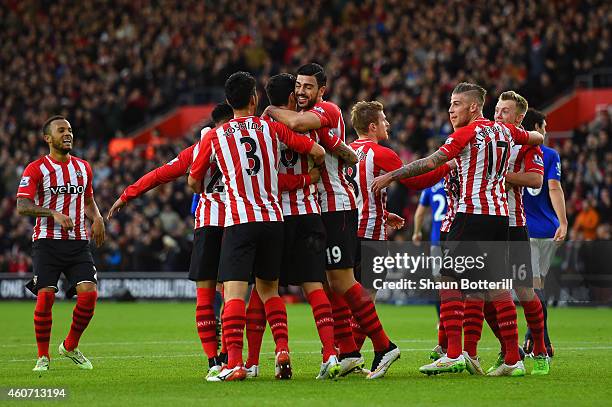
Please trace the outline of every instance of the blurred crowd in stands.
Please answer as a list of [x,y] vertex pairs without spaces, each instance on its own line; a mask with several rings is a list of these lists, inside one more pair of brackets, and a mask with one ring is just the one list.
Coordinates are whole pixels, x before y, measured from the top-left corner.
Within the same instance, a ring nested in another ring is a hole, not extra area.
[[[264,83],[270,75],[294,69],[305,62],[318,61],[325,66],[329,78],[327,98],[342,106],[348,126],[348,111],[356,100],[377,99],[384,103],[391,126],[391,145],[407,163],[430,151],[452,131],[447,118],[449,91],[461,80],[474,80],[489,90],[485,114],[490,116],[498,93],[512,88],[526,96],[532,106],[540,108],[571,89],[575,78],[601,67],[612,67],[612,3],[597,0],[541,2],[516,0],[430,2],[389,0],[356,2],[333,0],[297,3],[286,0],[252,0],[237,9],[233,1],[163,0],[57,1],[9,0],[0,3],[0,180],[0,271],[22,272],[31,268],[29,256],[32,219],[17,217],[14,210],[16,188],[24,166],[47,151],[40,137],[40,126],[52,113],[68,116],[75,131],[75,154],[92,162],[97,200],[104,214],[125,186],[148,170],[171,159],[182,148],[193,141],[194,135],[168,146],[138,149],[114,158],[106,154],[108,139],[125,135],[178,104],[222,101],[222,85],[229,74],[240,69],[249,70]],[[183,181],[163,188],[134,203],[107,225],[107,245],[96,254],[100,270],[186,270],[192,227],[189,211],[191,197]],[[593,124],[577,129],[572,138],[557,146],[562,156],[571,238],[609,237],[612,156],[609,112],[601,111]],[[410,220],[417,194],[395,188],[389,198],[390,209],[403,214]],[[400,240],[408,231],[395,236]]]

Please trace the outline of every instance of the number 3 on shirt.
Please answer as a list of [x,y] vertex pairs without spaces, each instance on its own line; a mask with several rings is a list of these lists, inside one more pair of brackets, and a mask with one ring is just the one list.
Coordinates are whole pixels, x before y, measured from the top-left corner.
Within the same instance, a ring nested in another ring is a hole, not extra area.
[[248,162],[248,167],[246,171],[248,175],[253,176],[257,175],[261,168],[261,162],[259,156],[256,154],[257,150],[257,144],[253,138],[246,136],[240,138],[240,142],[244,145]]

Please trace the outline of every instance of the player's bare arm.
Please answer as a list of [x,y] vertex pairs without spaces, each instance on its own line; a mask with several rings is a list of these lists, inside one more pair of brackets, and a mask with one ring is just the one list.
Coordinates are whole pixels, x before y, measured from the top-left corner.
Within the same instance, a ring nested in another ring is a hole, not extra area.
[[318,116],[311,112],[297,112],[284,108],[269,105],[265,112],[275,120],[284,124],[295,132],[304,132],[310,130],[321,128],[321,122]]
[[314,143],[311,148],[308,154],[311,156],[316,166],[319,166],[323,164],[325,159],[325,151],[323,147],[317,143]]
[[27,198],[17,198],[17,213],[22,216],[41,217],[53,217],[54,221],[60,224],[62,228],[68,231],[72,230],[74,227],[74,222],[70,217],[52,209],[42,207],[34,204],[33,201]]
[[115,215],[124,207],[127,205],[127,201],[123,201],[120,196],[115,202],[114,202],[109,211],[107,215],[107,220],[109,220]]
[[358,158],[354,150],[347,145],[343,142],[340,142],[334,149],[331,153],[342,160],[348,165],[353,165],[358,162]]
[[506,175],[506,182],[515,186],[522,186],[532,188],[541,188],[543,181],[543,175],[535,172],[520,172],[516,173],[512,172],[508,172]]
[[553,240],[559,242],[565,240],[567,233],[568,223],[567,219],[564,193],[560,181],[552,179],[548,180],[549,194],[553,208],[556,214],[560,224],[555,233]]
[[544,141],[544,136],[540,133],[536,131],[528,131],[529,135],[529,138],[526,144],[531,145],[541,145]]
[[188,178],[188,184],[191,189],[194,193],[201,193],[203,189],[202,185],[202,181],[194,178],[190,175]]
[[441,166],[449,160],[447,156],[442,151],[438,151],[425,158],[419,159],[396,170],[375,178],[372,184],[371,189],[375,194],[379,194],[381,190],[388,186],[393,181],[416,176],[429,172]]
[[88,219],[92,222],[92,236],[95,243],[98,248],[104,243],[105,239],[105,227],[103,218],[95,201],[92,195],[91,197],[85,197],[85,214]]
[[414,217],[414,229],[412,237],[412,242],[420,242],[422,239],[422,231],[421,233],[426,207],[423,205],[419,204],[415,212]]

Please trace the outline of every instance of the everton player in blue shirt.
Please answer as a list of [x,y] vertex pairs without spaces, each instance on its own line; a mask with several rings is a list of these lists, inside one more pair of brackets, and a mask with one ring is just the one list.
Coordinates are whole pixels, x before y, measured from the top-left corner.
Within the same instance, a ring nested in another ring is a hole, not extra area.
[[[432,256],[441,256],[440,235],[441,224],[445,217],[447,209],[447,199],[444,186],[444,179],[441,179],[438,183],[422,191],[414,217],[414,230],[412,238],[414,243],[422,241],[422,234],[421,230],[425,213],[428,207],[431,207],[432,213],[430,240],[431,247],[430,250]],[[433,276],[437,279],[440,275],[440,270],[434,267]],[[436,301],[436,307],[439,317],[440,307],[440,302]]]
[[[544,280],[557,247],[566,237],[568,223],[566,215],[565,200],[561,182],[561,166],[559,154],[553,149],[541,144],[544,164],[544,181],[540,189],[525,188],[523,200],[531,243],[533,273],[535,290],[542,303],[545,323],[545,339],[548,355],[552,358],[554,350],[548,335],[546,302],[544,294]],[[523,121],[523,125],[526,130],[535,130],[545,135],[546,117],[543,113],[534,109],[529,109]],[[524,349],[526,353],[530,353],[533,346],[533,341],[529,330],[525,337]]]

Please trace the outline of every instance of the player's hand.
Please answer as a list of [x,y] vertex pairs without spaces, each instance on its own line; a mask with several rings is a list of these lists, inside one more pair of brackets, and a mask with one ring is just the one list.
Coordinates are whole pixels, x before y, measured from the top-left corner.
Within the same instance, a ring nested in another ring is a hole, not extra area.
[[393,213],[388,213],[386,221],[386,225],[396,230],[402,228],[404,225],[405,219],[400,216]]
[[453,170],[457,168],[458,166],[456,160],[453,159],[453,160],[448,161],[447,164],[449,166],[450,170]]
[[105,239],[105,227],[103,218],[99,217],[94,220],[92,224],[92,236],[95,243],[98,248],[104,243]]
[[319,168],[320,167],[313,167],[308,173],[311,179],[311,184],[316,184],[320,179],[321,172]]
[[420,231],[418,232],[413,233],[412,237],[412,241],[416,243],[420,243],[422,239],[422,234]]
[[56,211],[53,212],[53,217],[54,221],[60,225],[61,227],[67,231],[72,231],[74,228],[74,223],[72,219],[68,216]]
[[118,198],[111,207],[107,216],[107,220],[109,220],[116,214],[124,207],[128,204],[125,202],[119,198]]
[[372,192],[376,195],[379,195],[384,188],[391,184],[392,180],[392,178],[391,173],[387,173],[381,176],[377,177],[376,177],[372,183],[371,188]]
[[565,240],[567,233],[567,225],[563,224],[560,224],[555,233],[553,240],[556,242],[561,242]]

